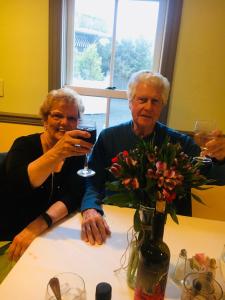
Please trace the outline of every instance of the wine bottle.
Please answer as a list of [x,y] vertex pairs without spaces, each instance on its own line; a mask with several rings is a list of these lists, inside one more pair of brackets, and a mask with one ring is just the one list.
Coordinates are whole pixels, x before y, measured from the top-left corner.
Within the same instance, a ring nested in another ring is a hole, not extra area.
[[166,215],[163,211],[157,210],[157,207],[162,207],[162,205],[157,205],[154,213],[151,219],[151,224],[147,224],[144,222],[147,218],[141,220],[143,231],[143,242],[141,246],[140,246],[138,271],[137,272],[137,278],[135,290],[134,300],[160,300],[164,299],[169,267],[170,257],[170,252],[168,247],[163,240],[164,227],[165,223],[165,219]]

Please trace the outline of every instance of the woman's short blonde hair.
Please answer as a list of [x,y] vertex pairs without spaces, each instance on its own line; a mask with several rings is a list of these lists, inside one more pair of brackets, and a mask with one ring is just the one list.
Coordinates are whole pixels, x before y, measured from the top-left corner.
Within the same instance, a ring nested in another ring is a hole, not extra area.
[[160,73],[156,73],[146,70],[142,70],[132,74],[128,82],[128,89],[127,93],[128,97],[128,100],[131,101],[135,98],[136,88],[137,84],[142,82],[148,84],[161,90],[161,94],[164,106],[166,104],[168,99],[170,88],[170,84],[166,77],[162,76]]
[[84,108],[81,97],[75,90],[65,87],[67,88],[62,88],[55,90],[50,91],[47,95],[46,98],[42,104],[40,108],[39,113],[43,121],[47,120],[47,118],[54,104],[60,101],[65,101],[65,103],[77,105],[78,109],[78,118],[80,118],[80,115],[84,112]]

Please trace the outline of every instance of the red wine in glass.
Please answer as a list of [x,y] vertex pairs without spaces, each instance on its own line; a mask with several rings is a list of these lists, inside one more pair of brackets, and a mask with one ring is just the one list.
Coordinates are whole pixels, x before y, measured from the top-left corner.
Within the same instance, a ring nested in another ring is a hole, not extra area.
[[77,127],[77,129],[89,132],[91,134],[90,138],[81,138],[87,142],[90,142],[88,143],[94,144],[96,140],[96,128],[94,127],[89,127],[91,126],[85,127],[86,126],[80,127],[81,126]]
[[[94,144],[96,140],[96,125],[94,121],[89,121],[81,120],[78,122],[77,129],[89,132],[92,135],[88,138],[84,138],[82,139],[92,144]],[[94,175],[95,175],[95,171],[89,168],[88,165],[88,153],[87,155],[86,153],[85,158],[84,168],[77,171],[77,173],[79,176],[86,177],[90,177]]]

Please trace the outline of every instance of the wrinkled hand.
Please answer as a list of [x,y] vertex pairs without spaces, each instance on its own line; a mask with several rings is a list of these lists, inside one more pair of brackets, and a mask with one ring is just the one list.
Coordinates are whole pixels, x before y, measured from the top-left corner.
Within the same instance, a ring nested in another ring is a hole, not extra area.
[[213,157],[220,161],[224,160],[225,158],[225,138],[220,130],[215,130],[213,133],[213,139],[212,139],[204,146],[208,149],[204,151],[204,155],[209,155],[207,156]]
[[8,255],[10,260],[12,260],[17,261],[22,255],[34,239],[36,238],[37,234],[31,230],[27,227],[26,228],[22,230],[19,234],[15,236],[12,242],[12,243],[8,249]]
[[90,152],[91,148],[93,145],[89,143],[82,139],[83,138],[88,138],[90,137],[90,133],[80,130],[73,130],[71,131],[67,131],[60,139],[49,151],[54,154],[64,159],[65,158],[73,156],[82,156]]
[[107,237],[111,234],[109,227],[104,218],[94,209],[86,209],[82,214],[83,216],[81,228],[81,237],[84,241],[88,242],[92,245],[96,244],[94,243],[101,244],[105,242]]

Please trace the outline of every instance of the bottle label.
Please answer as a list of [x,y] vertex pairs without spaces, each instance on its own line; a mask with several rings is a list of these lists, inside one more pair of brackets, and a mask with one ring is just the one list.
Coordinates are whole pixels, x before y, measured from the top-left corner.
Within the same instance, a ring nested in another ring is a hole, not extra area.
[[139,269],[137,281],[137,285],[135,289],[135,293],[134,300],[163,300],[164,298],[167,280],[168,270],[168,268],[164,269],[164,273],[162,269],[159,271],[150,270],[146,268],[144,267],[146,266],[141,266],[141,269]]

